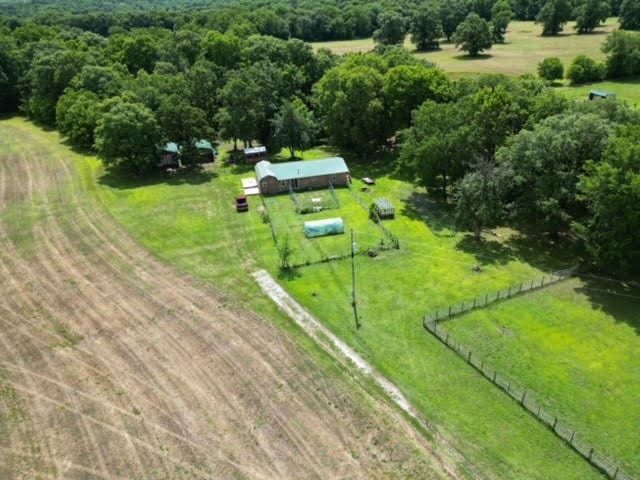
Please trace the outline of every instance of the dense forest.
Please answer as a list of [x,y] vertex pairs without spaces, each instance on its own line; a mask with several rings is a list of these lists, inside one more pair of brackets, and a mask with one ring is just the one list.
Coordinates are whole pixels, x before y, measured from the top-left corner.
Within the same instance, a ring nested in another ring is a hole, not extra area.
[[[617,100],[571,103],[549,85],[557,69],[552,60],[539,69],[541,78],[492,75],[454,81],[433,65],[418,59],[400,45],[408,33],[420,49],[432,48],[443,38],[451,38],[472,55],[486,47],[468,40],[481,30],[489,42],[502,42],[510,18],[539,18],[543,9],[565,9],[564,15],[552,15],[556,20],[586,14],[592,5],[600,9],[595,21],[597,27],[604,12],[621,12],[621,27],[603,42],[607,59],[602,65],[584,56],[570,65],[579,80],[640,74],[640,35],[632,21],[626,23],[622,11],[637,12],[639,0],[608,4],[586,0],[570,5],[563,0],[533,1],[441,0],[433,3],[401,2],[233,2],[111,2],[77,1],[0,3],[0,112],[21,112],[42,125],[56,128],[75,146],[96,151],[107,165],[127,165],[137,176],[155,169],[162,146],[171,141],[182,145],[182,164],[195,163],[194,141],[201,138],[231,140],[235,146],[260,142],[275,150],[286,147],[292,155],[322,139],[356,160],[369,161],[382,151],[398,170],[452,207],[460,227],[473,231],[479,239],[484,228],[507,224],[581,247],[588,263],[606,271],[626,274],[637,273],[640,264],[640,112]],[[305,41],[374,36],[375,51],[338,57],[323,47],[315,51]],[[547,33],[558,33],[562,21]]]

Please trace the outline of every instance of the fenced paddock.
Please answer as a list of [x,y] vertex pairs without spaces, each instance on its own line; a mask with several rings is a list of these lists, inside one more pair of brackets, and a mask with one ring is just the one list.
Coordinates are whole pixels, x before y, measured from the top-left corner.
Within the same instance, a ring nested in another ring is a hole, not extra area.
[[[390,244],[386,236],[368,217],[368,212],[362,209],[346,188],[325,189],[269,196],[264,196],[262,200],[267,211],[271,230],[276,243],[280,244],[287,239],[293,251],[290,263],[298,267],[346,258],[351,255],[351,244],[349,232],[352,228],[356,233],[357,250],[361,255],[371,251],[381,252],[390,248]],[[344,220],[345,234],[314,238],[306,238],[304,234],[304,222],[325,219],[332,217],[340,217]],[[308,199],[319,197],[323,195],[327,202],[340,207],[303,214],[297,213],[296,200],[300,206]]]
[[310,190],[302,191],[296,191],[290,188],[289,194],[292,201],[295,212],[299,214],[305,214],[318,213],[327,210],[339,209],[341,205],[340,200],[333,186],[329,185],[327,189]]
[[[467,312],[450,321],[437,322],[456,344],[461,344],[502,374],[535,391],[545,407],[542,411],[561,413],[562,420],[559,429],[568,424],[579,432],[578,440],[573,440],[579,450],[584,444],[595,445],[594,462],[607,466],[606,458],[616,458],[623,472],[636,476],[640,475],[640,457],[637,449],[640,442],[640,409],[638,405],[640,385],[640,288],[579,276],[574,276],[550,286],[494,303],[485,308]],[[434,322],[433,312],[426,317],[427,323]]]
[[431,320],[426,315],[423,322],[425,328],[461,357],[487,379],[502,390],[567,443],[577,452],[593,465],[602,471],[610,478],[616,480],[633,480],[632,476],[624,471],[619,462],[601,453],[591,444],[584,440],[567,424],[557,416],[546,409],[542,405],[536,398],[535,393],[499,372],[487,363],[469,348],[458,342],[444,325]]

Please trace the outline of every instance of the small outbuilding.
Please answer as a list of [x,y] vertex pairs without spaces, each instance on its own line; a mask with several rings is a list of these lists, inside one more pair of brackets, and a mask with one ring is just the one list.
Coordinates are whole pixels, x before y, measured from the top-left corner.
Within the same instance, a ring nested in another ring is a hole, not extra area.
[[201,139],[194,142],[194,147],[196,148],[199,160],[202,163],[207,163],[214,162],[216,157],[216,151],[212,143],[205,139]]
[[395,218],[395,209],[392,203],[386,198],[376,198],[371,205],[370,208],[371,215],[374,220],[376,219],[376,214],[381,219],[391,219]]
[[164,147],[160,156],[159,162],[157,164],[158,167],[163,168],[179,168],[179,160],[180,148],[177,143],[173,142],[168,142]]
[[333,157],[324,159],[314,160],[277,163],[273,164],[268,161],[262,161],[256,164],[255,169],[257,180],[261,193],[266,194],[285,192],[291,190],[326,188],[330,185],[337,186],[345,186],[350,182],[349,170],[343,158],[339,157]]
[[304,222],[304,233],[307,238],[311,238],[344,233],[344,223],[342,218],[336,217],[338,218],[333,218]]
[[245,162],[250,163],[256,163],[267,159],[267,148],[264,146],[260,146],[256,147],[250,147],[244,149],[244,156]]
[[611,98],[615,98],[616,94],[615,93],[599,90],[591,90],[589,93],[589,100],[599,100]]

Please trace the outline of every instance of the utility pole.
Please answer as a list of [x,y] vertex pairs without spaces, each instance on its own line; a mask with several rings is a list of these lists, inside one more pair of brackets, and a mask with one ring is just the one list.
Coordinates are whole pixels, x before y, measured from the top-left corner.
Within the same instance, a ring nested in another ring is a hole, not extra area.
[[356,285],[355,266],[355,257],[357,246],[354,239],[354,232],[351,228],[351,243],[352,277],[352,305],[354,313],[356,328],[359,329],[361,325],[360,324],[357,307]]

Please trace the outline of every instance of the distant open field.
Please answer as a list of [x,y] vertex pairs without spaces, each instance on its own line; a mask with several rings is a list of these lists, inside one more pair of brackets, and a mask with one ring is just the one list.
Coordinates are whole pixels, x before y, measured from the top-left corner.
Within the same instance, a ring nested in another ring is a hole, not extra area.
[[[571,21],[566,25],[563,33],[555,37],[541,37],[541,25],[530,22],[514,21],[510,23],[505,44],[496,44],[479,58],[470,58],[456,48],[453,43],[441,43],[441,50],[416,54],[422,58],[432,61],[445,71],[457,75],[473,75],[485,73],[502,73],[512,75],[519,75],[527,73],[536,73],[537,64],[543,59],[549,57],[558,57],[567,65],[576,55],[585,54],[600,60],[605,56],[600,50],[606,34],[618,28],[617,18],[610,18],[603,27],[598,28],[594,33],[580,35],[576,34]],[[314,48],[326,47],[338,54],[371,50],[374,45],[372,38],[347,41],[313,43]],[[405,47],[415,52],[415,47],[407,37]]]
[[[98,160],[72,152],[55,132],[46,132],[20,118],[0,120],[0,456],[0,479],[111,479],[445,478],[445,464],[455,474],[458,461],[424,436],[377,393],[361,387],[365,381],[322,352],[265,299],[248,275],[253,269],[246,254],[255,232],[269,240],[263,226],[252,224],[253,216],[226,215],[232,205],[215,172],[136,186],[104,176],[98,186],[94,173],[102,173]],[[182,258],[198,259],[200,266],[219,281],[206,284],[157,258],[179,250]],[[135,240],[112,217],[136,222]],[[236,219],[236,224],[220,224],[225,217]],[[154,246],[152,254],[141,243]]]

